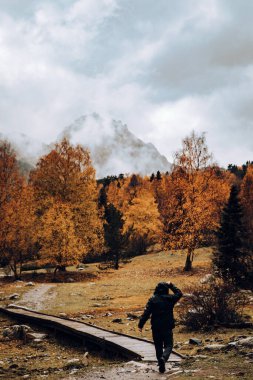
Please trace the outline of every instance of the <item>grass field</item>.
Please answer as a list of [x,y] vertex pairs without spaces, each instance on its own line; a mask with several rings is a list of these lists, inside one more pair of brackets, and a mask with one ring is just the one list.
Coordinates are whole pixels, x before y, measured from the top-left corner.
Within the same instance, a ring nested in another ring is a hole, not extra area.
[[[170,253],[166,252],[151,253],[133,258],[128,262],[120,265],[120,269],[116,270],[108,268],[103,270],[98,264],[90,264],[81,272],[73,271],[74,268],[68,268],[68,272],[63,275],[68,282],[56,283],[49,289],[42,304],[41,311],[52,314],[66,313],[69,317],[81,319],[85,322],[94,324],[112,330],[136,336],[140,336],[137,326],[138,321],[129,319],[127,313],[141,314],[148,299],[152,294],[157,283],[161,281],[171,281],[185,293],[190,286],[199,284],[201,278],[210,273],[211,255],[213,251],[209,248],[204,248],[197,251],[193,265],[194,269],[189,273],[183,272],[185,257],[185,252]],[[204,370],[202,361],[187,359],[184,364],[185,368],[198,369],[201,364],[201,372],[193,376],[197,379],[203,379],[213,375],[218,379],[236,379],[240,372],[243,379],[251,379],[253,374],[249,369],[249,364],[244,357],[231,352],[226,354],[222,353],[209,355],[204,361]],[[174,334],[176,347],[180,347],[180,352],[185,355],[193,355],[197,353],[198,347],[186,344],[191,336],[199,338],[204,342],[228,342],[235,336],[243,335],[247,336],[253,333],[249,330],[220,329],[215,331],[193,333],[184,331],[182,326],[177,325]],[[3,293],[8,294],[18,291],[21,295],[29,291],[36,295],[35,291],[19,283],[5,283],[2,287]],[[41,273],[34,277],[34,282],[50,282],[50,276]],[[142,333],[143,337],[151,339],[150,325],[148,321]],[[249,315],[253,315],[252,305],[249,305],[246,311]],[[121,318],[121,323],[112,322],[116,318]],[[177,319],[179,308],[175,307],[175,315]],[[185,375],[183,375],[177,379],[186,379]],[[32,279],[27,274],[25,280]]]
[[[171,281],[184,291],[190,286],[196,284],[204,275],[210,271],[209,265],[210,261],[211,249],[206,248],[198,251],[196,255],[193,272],[187,274],[182,270],[185,257],[183,252],[175,253],[171,253],[161,252],[133,258],[129,263],[122,264],[118,271],[111,269],[103,270],[99,270],[97,264],[92,264],[87,267],[86,272],[95,277],[91,280],[89,279],[84,282],[64,283],[57,284],[56,293],[57,291],[56,302],[47,304],[47,311],[54,313],[62,312],[64,308],[66,313],[74,314],[79,312],[92,313],[96,315],[102,312],[109,311],[115,313],[141,311],[152,294],[157,283],[161,281]],[[71,273],[66,276],[71,278]]]

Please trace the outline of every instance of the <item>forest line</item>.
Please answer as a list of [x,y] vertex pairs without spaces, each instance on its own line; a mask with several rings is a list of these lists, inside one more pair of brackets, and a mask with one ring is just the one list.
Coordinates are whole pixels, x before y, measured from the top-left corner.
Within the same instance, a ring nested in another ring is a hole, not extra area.
[[34,261],[44,266],[54,266],[56,275],[57,270],[83,261],[101,256],[113,260],[115,269],[119,268],[119,258],[144,253],[149,246],[159,243],[167,250],[186,249],[185,272],[192,269],[195,250],[202,246],[216,244],[218,231],[221,226],[223,212],[229,201],[232,189],[236,186],[241,207],[241,217],[245,234],[245,247],[252,252],[253,238],[253,165],[249,162],[241,168],[231,164],[227,169],[222,169],[214,162],[207,146],[204,134],[198,135],[193,132],[182,141],[182,148],[176,152],[172,170],[165,173],[156,172],[147,177],[137,174],[113,176],[98,180],[88,150],[80,145],[74,146],[65,138],[54,146],[49,153],[41,157],[27,179],[21,174],[15,152],[10,143],[6,141],[1,142],[0,149],[0,264],[11,268],[16,278],[20,278],[24,263]]

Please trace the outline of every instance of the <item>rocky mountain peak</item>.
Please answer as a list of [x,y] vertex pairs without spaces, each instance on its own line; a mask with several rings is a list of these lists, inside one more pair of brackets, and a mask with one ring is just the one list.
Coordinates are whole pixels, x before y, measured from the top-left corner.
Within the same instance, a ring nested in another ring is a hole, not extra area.
[[60,137],[67,136],[72,143],[78,143],[88,148],[91,153],[93,163],[96,169],[98,178],[110,175],[117,175],[121,173],[138,173],[143,175],[150,174],[159,170],[163,172],[170,170],[171,165],[167,160],[165,156],[161,155],[152,143],[146,143],[137,137],[128,129],[127,125],[119,121],[102,118],[96,113],[91,115],[84,115],[79,118],[72,124],[65,128]]

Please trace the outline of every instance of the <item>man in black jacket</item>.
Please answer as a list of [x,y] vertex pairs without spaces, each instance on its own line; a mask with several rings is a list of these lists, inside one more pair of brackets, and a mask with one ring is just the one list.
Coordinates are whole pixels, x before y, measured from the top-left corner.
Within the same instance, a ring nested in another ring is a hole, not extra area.
[[[171,353],[173,346],[173,329],[175,326],[173,311],[174,306],[178,300],[182,297],[182,292],[174,285],[170,282],[160,282],[156,287],[153,296],[149,300],[138,324],[139,330],[142,331],[143,326],[151,315],[151,321],[152,333],[156,351],[156,355],[158,362],[160,373],[165,373],[165,364]],[[169,294],[168,289],[171,289],[174,294]]]

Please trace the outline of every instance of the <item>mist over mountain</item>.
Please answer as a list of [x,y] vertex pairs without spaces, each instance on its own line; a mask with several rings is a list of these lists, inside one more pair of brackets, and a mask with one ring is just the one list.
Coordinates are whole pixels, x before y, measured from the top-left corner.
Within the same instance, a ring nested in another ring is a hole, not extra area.
[[[153,144],[144,142],[129,131],[128,127],[120,121],[116,121],[106,117],[102,117],[95,113],[94,114],[82,116],[66,127],[59,133],[56,140],[59,141],[64,137],[68,138],[72,144],[80,144],[90,150],[92,162],[96,170],[97,179],[110,175],[138,173],[142,175],[149,175],[153,172],[159,171],[163,172],[170,171],[171,165],[168,161],[165,156],[161,155]],[[30,136],[21,133],[13,135],[0,135],[1,140],[6,139],[10,141],[17,153],[20,168],[26,176],[30,169],[35,166],[39,157],[48,153],[54,146],[55,141],[48,143],[30,138]]]
[[129,131],[128,127],[119,121],[103,118],[95,114],[82,116],[69,126],[67,126],[59,137],[67,136],[73,144],[78,143],[89,148],[94,166],[95,166],[97,174],[97,179],[109,175],[117,175],[121,173],[138,173],[143,175],[150,174],[159,170],[163,172],[170,170],[171,166],[165,156],[161,155],[152,143],[145,143]]

